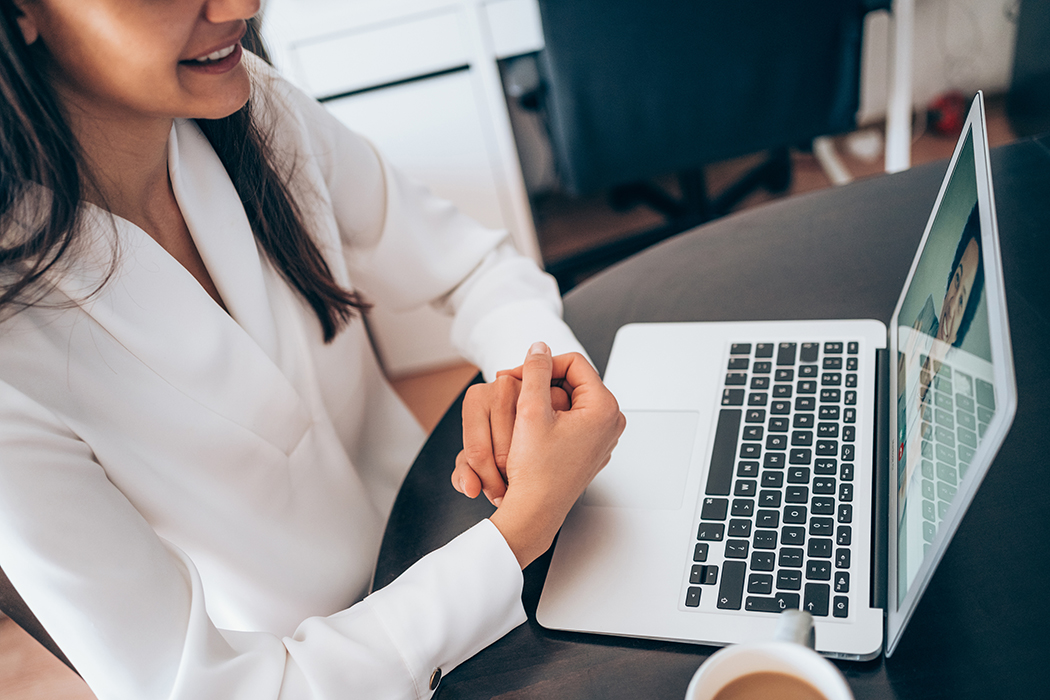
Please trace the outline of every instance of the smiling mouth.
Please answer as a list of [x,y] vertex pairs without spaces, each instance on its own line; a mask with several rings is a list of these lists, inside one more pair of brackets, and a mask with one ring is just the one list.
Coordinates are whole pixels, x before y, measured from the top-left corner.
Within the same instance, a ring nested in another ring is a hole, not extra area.
[[219,61],[233,53],[238,45],[236,43],[228,47],[215,51],[205,56],[185,61],[185,63],[198,64],[204,64],[213,63]]

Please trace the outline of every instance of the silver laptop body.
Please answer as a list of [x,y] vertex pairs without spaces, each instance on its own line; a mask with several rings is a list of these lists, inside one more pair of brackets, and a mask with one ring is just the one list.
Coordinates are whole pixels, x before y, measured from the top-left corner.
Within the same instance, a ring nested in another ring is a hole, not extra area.
[[[875,320],[631,324],[618,331],[604,378],[627,417],[627,427],[612,458],[571,512],[559,536],[536,616],[543,626],[554,629],[721,645],[771,637],[780,610],[797,606],[815,613],[817,650],[833,657],[864,660],[892,650],[1004,438],[1017,408],[981,94],[974,101],[888,329]],[[953,307],[962,293],[971,309]],[[980,245],[963,244],[975,231]],[[879,490],[888,500],[875,505]]]

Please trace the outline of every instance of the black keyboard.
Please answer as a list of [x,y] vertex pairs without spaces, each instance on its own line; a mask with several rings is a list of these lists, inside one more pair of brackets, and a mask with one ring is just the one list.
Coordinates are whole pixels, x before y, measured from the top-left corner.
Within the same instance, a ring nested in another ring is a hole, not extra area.
[[860,343],[846,340],[833,342],[734,343],[730,348],[708,477],[701,500],[684,601],[685,608],[700,608],[701,599],[715,595],[717,609],[777,613],[788,608],[803,608],[816,616],[849,617],[850,567],[853,556],[853,503],[858,394]]

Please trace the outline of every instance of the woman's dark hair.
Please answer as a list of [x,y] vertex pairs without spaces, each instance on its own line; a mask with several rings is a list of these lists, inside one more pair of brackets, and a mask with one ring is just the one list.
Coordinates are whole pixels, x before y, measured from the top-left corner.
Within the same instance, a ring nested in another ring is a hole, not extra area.
[[[75,138],[66,121],[57,98],[41,68],[40,46],[26,46],[16,21],[19,13],[11,0],[0,0],[0,98],[4,103],[0,113],[0,280],[0,312],[38,303],[43,293],[41,282],[49,270],[56,269],[75,248],[79,231],[83,183],[91,178]],[[268,137],[252,119],[251,102],[227,118],[197,122],[223,163],[238,193],[257,241],[280,273],[314,310],[320,322],[326,343],[365,305],[355,292],[344,290],[336,282],[316,243],[305,228],[300,207],[276,169]],[[48,211],[34,216],[30,230],[15,230],[16,208],[26,200],[33,185],[41,186],[52,195],[47,199]],[[251,19],[243,45],[265,57],[255,18]]]
[[951,284],[961,260],[970,242],[974,241],[977,245],[978,263],[973,282],[968,296],[967,303],[956,334],[955,346],[961,346],[976,312],[984,283],[983,257],[979,218],[978,205],[974,204],[963,230],[950,268],[946,286],[946,294],[951,289]]

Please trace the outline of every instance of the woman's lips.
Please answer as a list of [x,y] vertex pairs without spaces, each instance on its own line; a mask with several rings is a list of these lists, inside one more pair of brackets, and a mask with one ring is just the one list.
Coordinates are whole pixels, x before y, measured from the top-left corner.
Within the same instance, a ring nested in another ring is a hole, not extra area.
[[243,50],[240,43],[235,43],[227,55],[221,55],[229,49],[220,50],[208,55],[213,56],[223,56],[217,60],[212,60],[200,61],[196,59],[181,61],[180,65],[195,72],[207,74],[221,74],[227,72],[235,67],[241,61]]

